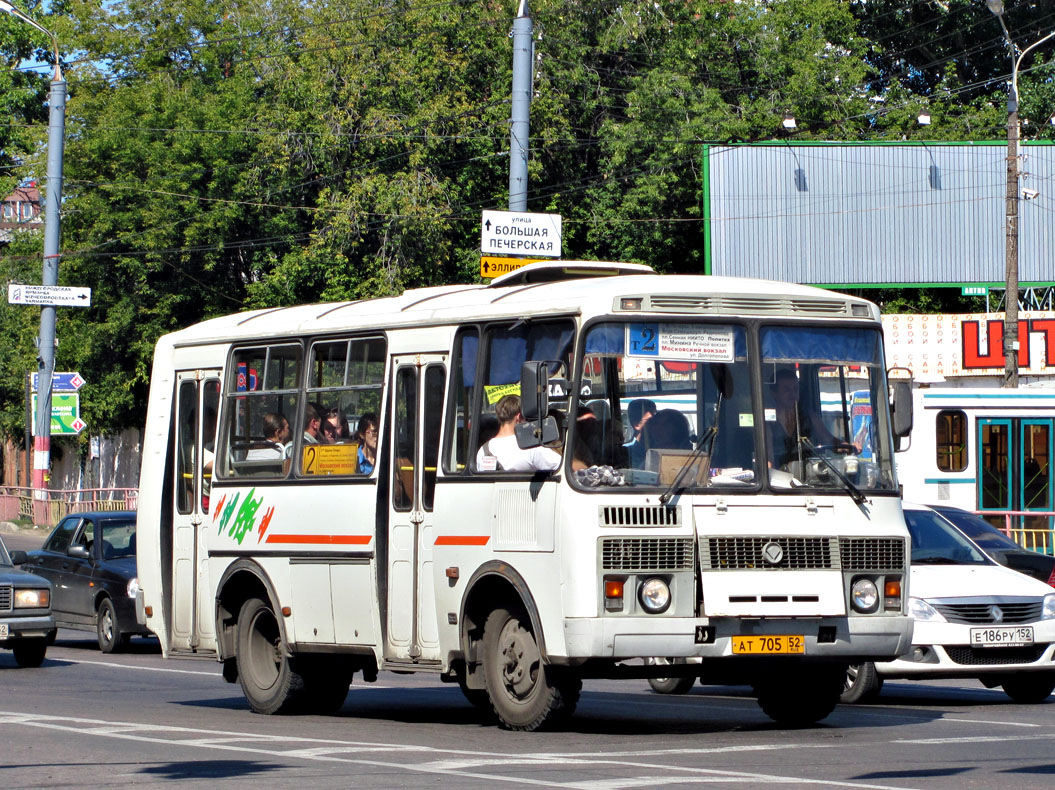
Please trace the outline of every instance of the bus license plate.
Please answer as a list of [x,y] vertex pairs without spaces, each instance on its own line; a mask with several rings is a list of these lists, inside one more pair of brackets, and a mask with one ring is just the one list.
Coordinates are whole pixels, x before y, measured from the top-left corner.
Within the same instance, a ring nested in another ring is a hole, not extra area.
[[1015,627],[1002,627],[970,628],[970,641],[972,646],[1019,646],[1030,645],[1034,643],[1034,632],[1032,626],[1019,626]]
[[771,636],[733,636],[732,641],[732,653],[737,654],[767,655],[778,654],[803,654],[805,650],[804,637],[800,635],[773,635]]
[[9,636],[9,627],[7,623],[0,623],[0,638]]

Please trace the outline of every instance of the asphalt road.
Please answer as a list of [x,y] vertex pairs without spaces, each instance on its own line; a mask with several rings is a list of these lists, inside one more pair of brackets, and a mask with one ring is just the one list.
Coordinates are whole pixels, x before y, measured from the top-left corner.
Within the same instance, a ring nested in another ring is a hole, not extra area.
[[327,788],[459,787],[468,788],[562,787],[595,790],[670,787],[753,787],[770,784],[831,788],[1001,788],[1051,788],[1055,767],[1055,696],[1042,705],[1020,706],[974,682],[888,683],[878,705],[841,707],[818,727],[784,731],[766,719],[746,690],[697,687],[683,698],[652,694],[643,681],[587,681],[578,712],[564,731],[528,734],[504,732],[485,723],[456,688],[429,676],[382,673],[375,685],[355,681],[342,710],[335,716],[266,717],[250,713],[238,687],[224,683],[215,662],[162,659],[155,640],[135,639],[130,652],[109,657],[98,652],[91,634],[62,631],[41,669],[18,670],[9,651],[0,651],[0,773],[4,788],[149,786],[194,779],[210,787]]

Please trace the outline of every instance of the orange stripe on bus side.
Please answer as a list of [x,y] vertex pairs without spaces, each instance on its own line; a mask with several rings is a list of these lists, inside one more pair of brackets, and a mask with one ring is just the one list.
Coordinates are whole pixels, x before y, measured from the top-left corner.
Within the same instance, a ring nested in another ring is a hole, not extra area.
[[446,536],[438,536],[434,545],[463,546],[482,546],[488,543],[490,536],[457,536],[450,535]]
[[366,545],[373,539],[371,535],[306,535],[284,534],[272,534],[267,536],[265,543],[315,544],[344,545]]

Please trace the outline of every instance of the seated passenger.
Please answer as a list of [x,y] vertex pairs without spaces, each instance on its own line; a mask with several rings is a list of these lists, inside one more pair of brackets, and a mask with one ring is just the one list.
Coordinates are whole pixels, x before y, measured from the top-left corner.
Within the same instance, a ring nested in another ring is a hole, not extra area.
[[327,444],[332,444],[343,443],[349,439],[349,428],[347,420],[339,408],[331,408],[326,411],[324,418],[321,423],[321,435],[322,443]]
[[643,431],[643,443],[646,449],[668,449],[691,450],[690,426],[687,418],[681,412],[674,409],[664,409],[659,411],[645,423]]
[[811,410],[804,409],[800,403],[799,379],[795,371],[787,368],[778,371],[770,390],[776,419],[767,423],[770,435],[771,466],[782,467],[795,458],[800,436],[808,437],[815,445],[832,446],[839,444],[824,424],[819,414]]
[[560,467],[561,456],[552,449],[540,446],[526,449],[522,449],[518,446],[515,434],[515,425],[523,420],[520,397],[516,395],[506,395],[497,402],[495,412],[499,425],[497,433],[480,447],[476,459],[476,466],[478,471],[493,471],[498,470],[512,472],[553,471]]
[[376,455],[378,439],[378,424],[376,415],[372,413],[365,413],[360,419],[354,439],[359,445],[357,456],[357,473],[367,475],[371,474],[376,464]]
[[289,424],[287,419],[279,413],[267,413],[264,418],[264,439],[270,446],[252,448],[247,451],[245,460],[267,460],[282,459],[285,455],[285,444],[289,442],[291,433]]

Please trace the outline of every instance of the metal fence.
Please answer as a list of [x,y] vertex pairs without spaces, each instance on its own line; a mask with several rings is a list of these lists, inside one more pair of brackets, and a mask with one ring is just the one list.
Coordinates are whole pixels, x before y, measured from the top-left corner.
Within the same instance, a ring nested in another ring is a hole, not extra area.
[[108,488],[37,491],[31,488],[13,487],[0,487],[0,520],[9,521],[28,520],[37,526],[50,528],[56,525],[62,518],[71,513],[93,511],[137,510],[138,501],[138,488]]

